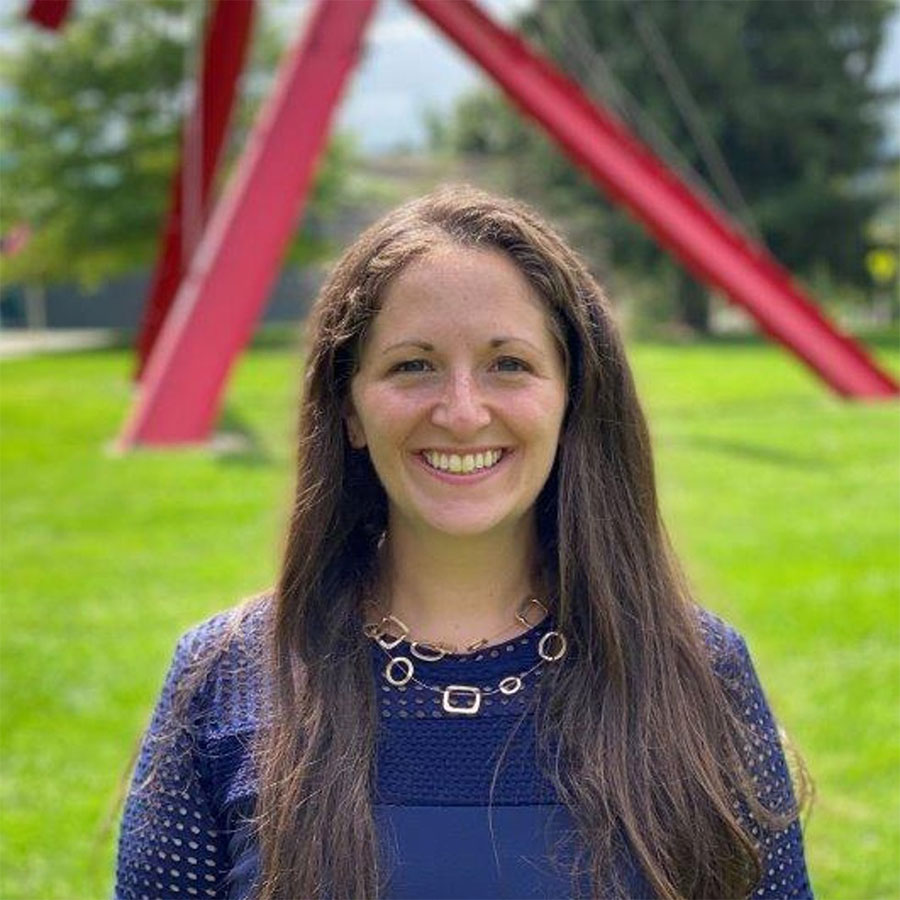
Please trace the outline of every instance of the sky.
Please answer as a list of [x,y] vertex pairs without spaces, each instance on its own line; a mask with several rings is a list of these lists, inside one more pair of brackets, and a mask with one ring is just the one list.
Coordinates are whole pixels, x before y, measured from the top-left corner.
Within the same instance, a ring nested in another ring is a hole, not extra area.
[[[421,14],[402,0],[381,0],[369,30],[365,55],[344,98],[338,121],[339,127],[346,127],[357,133],[363,150],[372,153],[384,152],[398,146],[421,146],[425,140],[424,113],[426,109],[448,112],[459,95],[475,86],[485,78],[481,71]],[[482,5],[502,22],[508,22],[531,4],[531,0],[482,0]]]

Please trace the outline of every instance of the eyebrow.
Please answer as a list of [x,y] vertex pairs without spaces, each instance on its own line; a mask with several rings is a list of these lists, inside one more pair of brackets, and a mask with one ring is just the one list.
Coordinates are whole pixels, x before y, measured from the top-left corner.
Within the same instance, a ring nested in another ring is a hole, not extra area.
[[[409,346],[417,348],[427,352],[433,352],[435,348],[431,343],[424,341],[413,339],[393,343],[382,350],[383,355],[400,348]],[[538,349],[533,343],[524,338],[512,336],[499,336],[491,339],[489,343],[492,349],[497,349],[510,342],[517,342],[525,344],[536,350]]]
[[434,352],[434,346],[427,342],[416,340],[404,340],[390,345],[382,350],[382,355],[389,353],[393,350],[408,346],[415,347],[427,352]]

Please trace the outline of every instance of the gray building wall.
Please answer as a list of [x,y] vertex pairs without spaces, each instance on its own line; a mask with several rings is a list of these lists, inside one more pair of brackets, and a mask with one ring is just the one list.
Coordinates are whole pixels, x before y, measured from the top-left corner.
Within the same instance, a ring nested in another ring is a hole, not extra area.
[[[127,331],[138,330],[147,294],[149,271],[140,271],[105,283],[93,291],[82,290],[76,283],[50,286],[45,293],[45,327],[51,329],[86,328],[111,328]],[[296,322],[304,317],[322,281],[323,271],[315,266],[303,269],[284,269],[269,296],[262,322]],[[22,329],[27,326],[25,295],[21,286],[11,285],[0,293],[0,327],[7,329]]]

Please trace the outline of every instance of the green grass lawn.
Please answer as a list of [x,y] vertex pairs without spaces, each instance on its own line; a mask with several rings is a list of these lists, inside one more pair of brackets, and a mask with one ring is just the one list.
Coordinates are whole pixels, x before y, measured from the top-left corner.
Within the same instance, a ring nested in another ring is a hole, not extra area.
[[[109,822],[119,787],[179,633],[192,623],[273,582],[290,502],[298,361],[292,345],[269,340],[242,357],[229,387],[222,428],[244,433],[251,449],[228,457],[203,451],[106,454],[129,406],[131,357],[127,351],[84,352],[0,363],[2,450],[2,556],[2,740],[0,898],[98,898],[110,896],[117,822]],[[818,897],[893,898],[900,896],[900,435],[897,404],[850,404],[834,398],[786,354],[757,342],[728,344],[636,344],[632,357],[655,437],[662,500],[667,522],[700,599],[744,631],[773,706],[805,758],[817,785],[817,801],[807,825],[807,853]],[[895,341],[878,351],[882,361],[899,371]]]

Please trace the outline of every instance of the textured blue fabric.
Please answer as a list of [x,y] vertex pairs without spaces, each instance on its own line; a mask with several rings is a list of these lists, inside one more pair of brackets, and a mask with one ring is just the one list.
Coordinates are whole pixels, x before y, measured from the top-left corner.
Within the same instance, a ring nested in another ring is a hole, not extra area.
[[[376,758],[375,813],[387,875],[385,897],[570,897],[573,885],[567,868],[577,843],[570,818],[538,764],[534,719],[529,706],[541,669],[526,678],[526,689],[512,696],[488,695],[478,716],[449,715],[441,709],[440,694],[412,683],[400,688],[387,685],[382,675],[387,656],[373,644],[372,661],[380,719]],[[167,731],[176,687],[188,676],[193,661],[232,627],[227,612],[202,623],[181,638],[143,745],[121,824],[115,892],[117,898],[250,897],[258,869],[257,851],[248,824],[256,790],[248,747],[267,711],[260,651],[264,605],[241,622],[236,639],[215,666],[191,705],[192,733]],[[750,726],[758,796],[774,807],[792,802],[790,782],[777,731],[742,637],[714,616],[701,611],[701,621],[716,671]],[[539,661],[536,645],[550,623],[542,623],[516,640],[466,657],[451,656],[435,663],[417,663],[416,677],[430,685],[469,684],[495,687],[500,678],[523,671]],[[798,823],[776,833],[766,832],[737,804],[764,856],[764,876],[753,897],[812,897]],[[629,856],[621,861],[630,897],[650,897],[651,891]],[[157,747],[166,745],[154,789],[142,787]]]
[[[568,814],[560,805],[524,805],[487,807],[479,805],[445,806],[376,806],[376,821],[392,856],[391,876],[386,885],[385,895],[400,900],[417,900],[421,898],[524,898],[567,897],[571,891],[571,877],[565,867],[569,857],[565,841],[574,827]],[[630,886],[630,896],[646,895],[646,885],[636,882]],[[584,880],[582,894],[589,897],[589,883]]]

